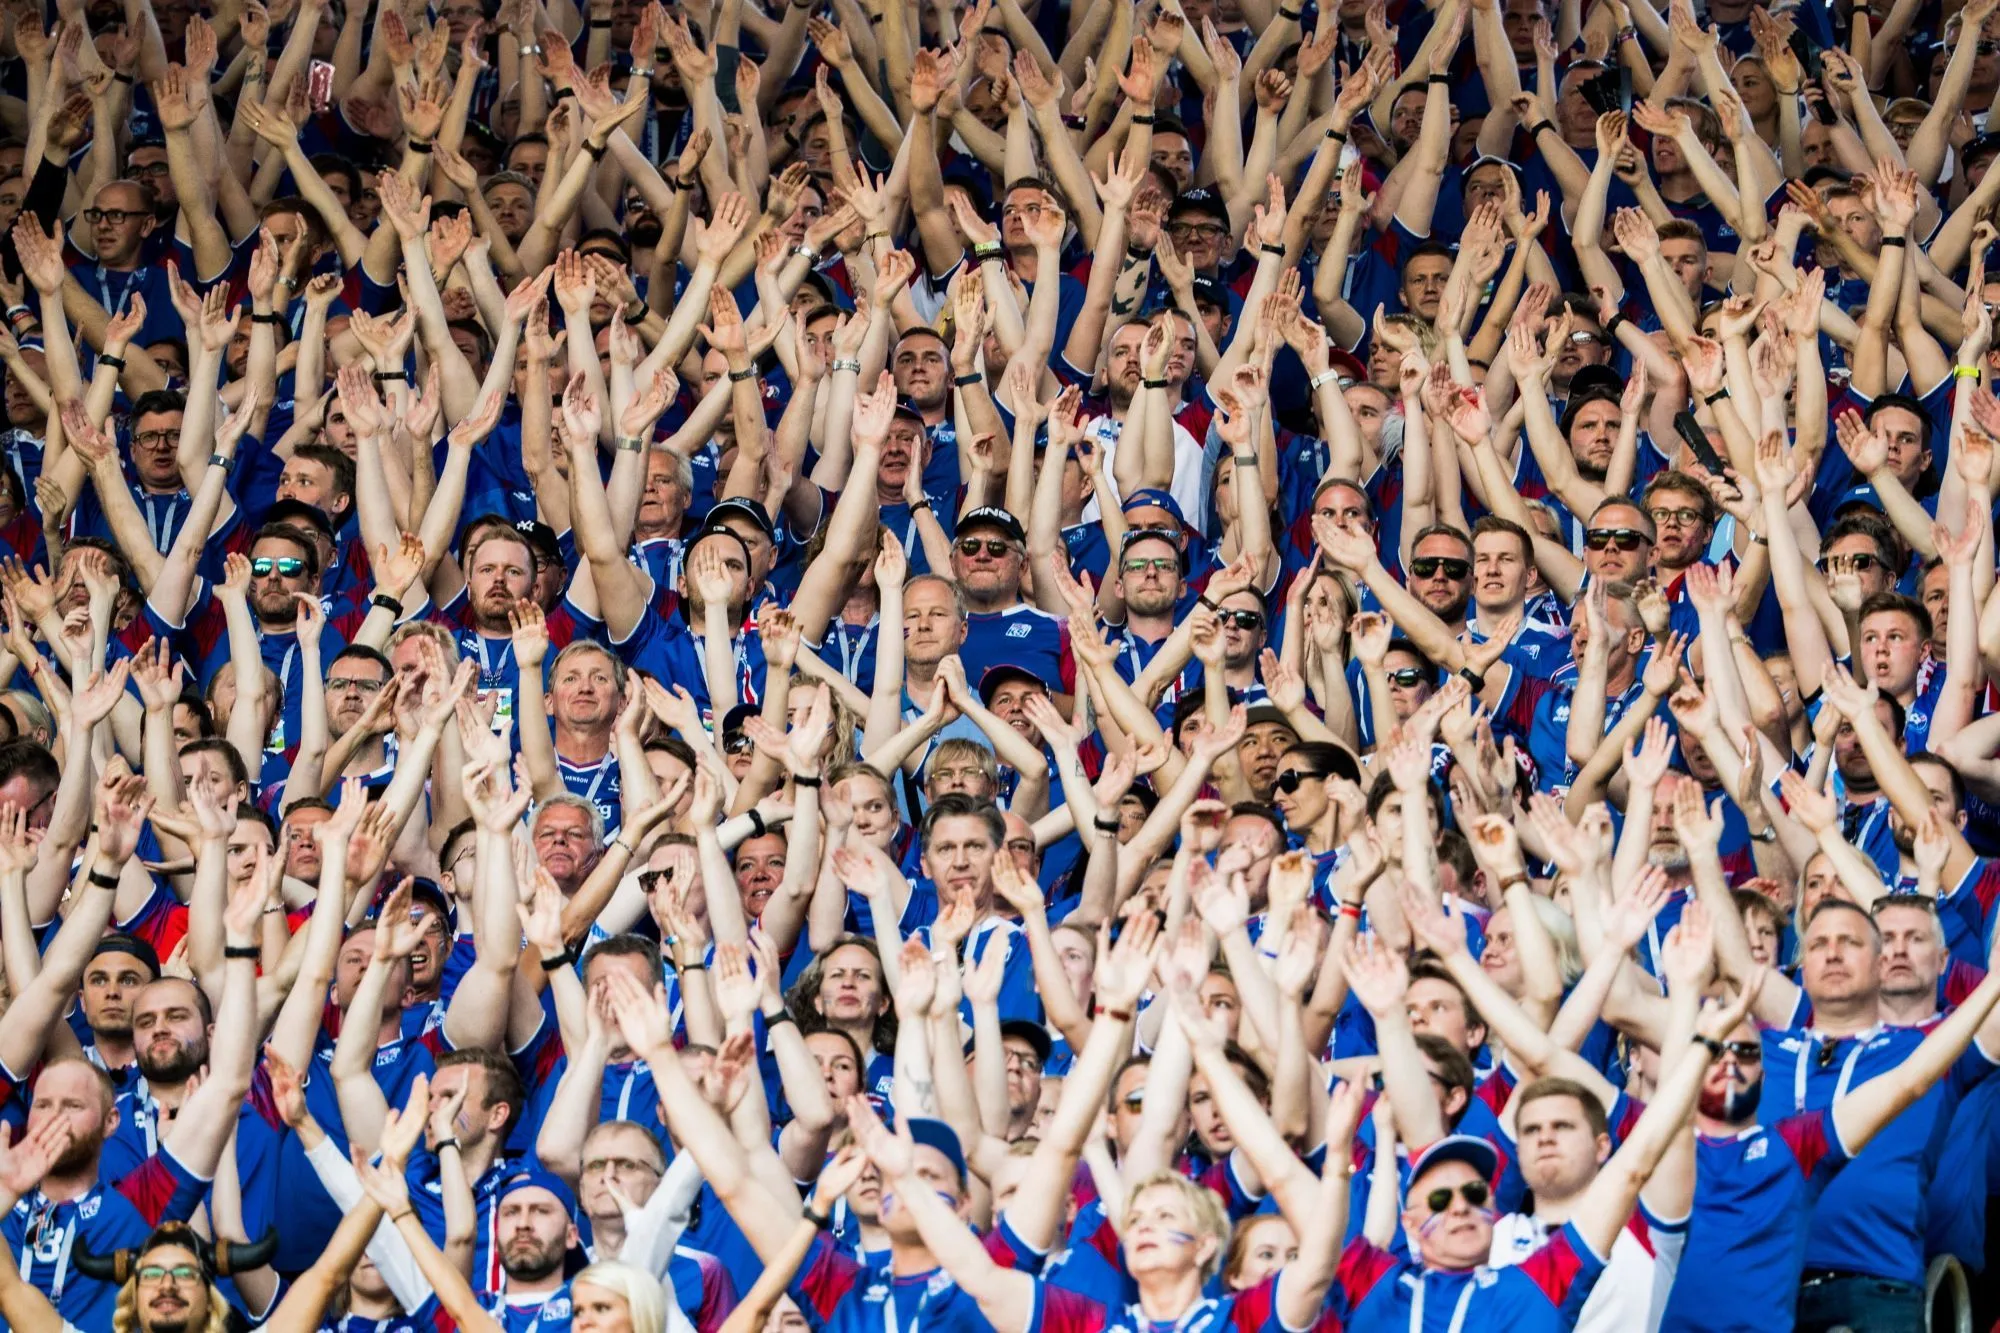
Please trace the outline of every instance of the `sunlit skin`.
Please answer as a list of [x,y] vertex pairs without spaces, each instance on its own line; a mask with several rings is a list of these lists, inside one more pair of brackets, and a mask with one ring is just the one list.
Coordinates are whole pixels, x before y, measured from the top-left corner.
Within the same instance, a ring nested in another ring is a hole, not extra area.
[[1485,1042],[1485,1028],[1470,1023],[1467,1003],[1463,994],[1448,981],[1430,977],[1416,977],[1410,983],[1406,998],[1406,1007],[1413,1031],[1438,1036],[1469,1055]]
[[1847,532],[1829,541],[1822,549],[1822,558],[1831,569],[1836,561],[1858,556],[1867,557],[1865,561],[1851,566],[1860,584],[1861,596],[1864,601],[1893,587],[1894,575],[1875,538],[1864,532]]
[[1239,1233],[1237,1240],[1241,1255],[1237,1268],[1226,1276],[1227,1285],[1234,1291],[1251,1290],[1298,1257],[1298,1240],[1290,1224],[1282,1216],[1265,1214],[1249,1217],[1238,1223]]
[[734,868],[745,916],[753,921],[760,917],[765,906],[782,881],[786,863],[787,840],[781,832],[745,840],[736,850]]
[[1520,1108],[1517,1114],[1516,1140],[1519,1145],[1521,1172],[1538,1197],[1558,1201],[1572,1198],[1587,1187],[1611,1152],[1609,1135],[1593,1133],[1580,1102],[1571,1095],[1540,1097]]
[[1857,664],[1865,669],[1868,680],[1907,707],[1915,701],[1917,680],[1929,641],[1915,617],[1903,610],[1886,609],[1872,612],[1862,620]]

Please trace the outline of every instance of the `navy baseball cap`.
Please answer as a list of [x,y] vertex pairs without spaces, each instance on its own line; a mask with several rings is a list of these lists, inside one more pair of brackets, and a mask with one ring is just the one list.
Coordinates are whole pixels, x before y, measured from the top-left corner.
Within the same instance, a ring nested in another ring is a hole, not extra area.
[[318,507],[296,499],[279,499],[270,506],[264,516],[264,524],[280,524],[311,529],[324,535],[331,541],[334,536],[332,525],[326,513]]
[[980,697],[983,704],[990,706],[994,695],[1003,686],[1012,681],[1022,681],[1046,688],[1046,682],[1027,668],[1009,663],[1000,663],[986,669],[981,675],[978,686]]
[[511,1194],[521,1189],[540,1188],[547,1191],[557,1199],[565,1214],[572,1216],[577,1212],[577,1200],[571,1188],[559,1177],[542,1167],[535,1166],[522,1169],[504,1181],[496,1195],[496,1204],[503,1201]]
[[1167,511],[1176,523],[1186,529],[1187,521],[1177,501],[1168,489],[1156,487],[1148,487],[1134,490],[1121,501],[1121,511],[1129,515],[1135,508],[1156,507]]
[[161,973],[161,966],[156,949],[149,942],[128,933],[114,932],[107,935],[97,944],[92,953],[92,957],[108,954],[121,954],[134,958],[146,967],[154,979],[158,979]]
[[913,1116],[905,1118],[903,1122],[915,1144],[929,1146],[946,1156],[952,1163],[961,1182],[966,1179],[967,1165],[962,1146],[956,1133],[947,1123],[940,1119]]
[[1433,1167],[1448,1162],[1462,1162],[1470,1166],[1485,1180],[1491,1182],[1499,1173],[1499,1156],[1497,1150],[1484,1138],[1463,1134],[1452,1134],[1432,1144],[1416,1157],[1410,1168],[1408,1193],[1414,1193],[1418,1181]]
[[709,510],[702,523],[702,529],[706,531],[723,525],[724,520],[731,517],[743,518],[751,523],[768,539],[775,539],[775,526],[771,517],[762,504],[755,500],[740,496],[720,500]]
[[1227,228],[1230,224],[1229,212],[1226,204],[1215,190],[1205,187],[1196,187],[1185,191],[1176,197],[1169,209],[1169,218],[1198,213],[1207,214],[1220,222]]

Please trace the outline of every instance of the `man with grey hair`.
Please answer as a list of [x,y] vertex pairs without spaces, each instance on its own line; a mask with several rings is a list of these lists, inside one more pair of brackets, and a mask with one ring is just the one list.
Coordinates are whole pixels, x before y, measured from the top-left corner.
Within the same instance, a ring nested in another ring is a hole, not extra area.
[[566,792],[543,801],[535,811],[531,825],[531,839],[540,865],[548,872],[566,899],[574,895],[594,868],[605,846],[605,822],[596,802]]

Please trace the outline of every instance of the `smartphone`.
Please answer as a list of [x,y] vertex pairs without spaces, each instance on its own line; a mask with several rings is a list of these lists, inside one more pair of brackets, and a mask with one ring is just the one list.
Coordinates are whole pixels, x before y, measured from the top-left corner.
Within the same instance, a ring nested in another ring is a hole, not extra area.
[[1789,39],[1788,44],[1799,62],[1807,84],[1822,85],[1822,97],[1808,100],[1815,116],[1822,124],[1830,126],[1838,122],[1838,115],[1824,95],[1822,82],[1823,66],[1820,47],[1811,42],[1803,32],[1795,29]]
[[331,63],[315,59],[310,64],[307,78],[310,107],[315,115],[324,114],[331,109],[333,102],[334,67]]
[[1617,69],[1618,83],[1618,109],[1629,117],[1633,102],[1633,87],[1631,69],[1622,65]]
[[1710,444],[1705,432],[1692,412],[1684,410],[1676,414],[1674,421],[1676,429],[1695,457],[1710,474],[1718,478],[1724,477],[1725,464]]

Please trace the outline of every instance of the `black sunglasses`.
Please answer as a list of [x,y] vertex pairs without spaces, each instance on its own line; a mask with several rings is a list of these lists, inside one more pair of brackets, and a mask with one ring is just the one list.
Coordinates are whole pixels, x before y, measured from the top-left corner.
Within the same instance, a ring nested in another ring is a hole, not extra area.
[[721,748],[726,755],[738,755],[751,752],[754,748],[754,740],[746,734],[738,732],[726,734],[723,739]]
[[1232,624],[1240,630],[1252,630],[1262,626],[1264,618],[1260,611],[1244,609],[1244,610],[1224,610],[1217,613],[1218,623],[1224,625]]
[[636,877],[643,892],[651,895],[661,883],[671,882],[673,875],[673,866],[641,871]]
[[1586,548],[1598,552],[1612,546],[1623,552],[1637,551],[1642,545],[1651,542],[1651,537],[1642,531],[1628,528],[1589,529],[1585,535]]
[[1762,1059],[1761,1043],[1754,1041],[1725,1042],[1721,1044],[1718,1058],[1723,1055],[1733,1057],[1739,1065],[1749,1065],[1760,1064]]
[[1848,567],[1857,572],[1864,572],[1875,568],[1883,563],[1878,556],[1870,553],[1858,553],[1846,556],[1823,556],[1816,564],[1821,573],[1826,573],[1834,561],[1845,561]]
[[1411,560],[1411,573],[1417,578],[1428,579],[1436,576],[1441,569],[1447,579],[1462,580],[1469,576],[1471,563],[1463,559],[1444,557],[1422,557]]
[[1426,682],[1429,676],[1420,668],[1407,667],[1386,672],[1388,681],[1397,686],[1407,688]]
[[1429,1191],[1424,1198],[1432,1214],[1444,1213],[1450,1208],[1454,1192],[1473,1208],[1483,1208],[1490,1200],[1490,1189],[1483,1180],[1473,1180],[1463,1184],[1455,1191],[1448,1187],[1442,1187]]
[[1289,794],[1296,793],[1304,782],[1324,780],[1326,774],[1305,770],[1294,769],[1281,772],[1277,777],[1274,784],[1277,790]]
[[969,537],[957,541],[956,546],[959,552],[969,558],[977,556],[983,547],[988,557],[996,560],[1004,557],[1014,548],[1012,543],[1002,539],[981,539]]
[[252,560],[251,567],[253,575],[257,577],[269,577],[274,571],[282,577],[296,577],[303,573],[306,565],[302,559],[295,557],[260,557]]

